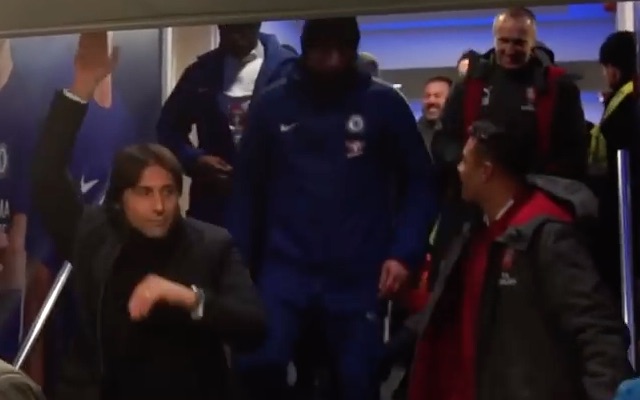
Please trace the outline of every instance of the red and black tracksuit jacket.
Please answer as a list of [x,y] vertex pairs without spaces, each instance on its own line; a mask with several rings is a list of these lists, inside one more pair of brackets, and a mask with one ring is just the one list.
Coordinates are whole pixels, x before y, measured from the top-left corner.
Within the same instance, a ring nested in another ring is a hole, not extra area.
[[[453,88],[444,110],[441,130],[435,133],[432,144],[432,154],[443,190],[450,196],[443,205],[439,231],[434,244],[433,257],[436,266],[441,258],[440,252],[459,230],[461,222],[471,213],[459,199],[459,180],[456,167],[461,157],[463,146],[468,137],[468,127],[478,119],[487,119],[497,125],[519,123],[522,129],[529,132],[538,150],[536,173],[543,173],[583,181],[587,173],[588,137],[579,90],[573,81],[559,68],[553,65],[544,65],[533,57],[525,67],[512,71],[502,69],[493,62],[490,52],[476,60],[472,60],[467,77]],[[435,268],[432,272],[432,279],[439,273]]]
[[[610,400],[620,382],[630,375],[631,369],[626,358],[627,342],[625,327],[572,221],[571,208],[547,192],[536,188],[528,195],[515,203],[502,218],[489,225],[465,225],[463,232],[452,243],[442,263],[442,272],[426,307],[405,325],[419,336],[410,381],[410,400],[527,400],[532,399],[593,400]],[[566,186],[568,194],[576,186]]]

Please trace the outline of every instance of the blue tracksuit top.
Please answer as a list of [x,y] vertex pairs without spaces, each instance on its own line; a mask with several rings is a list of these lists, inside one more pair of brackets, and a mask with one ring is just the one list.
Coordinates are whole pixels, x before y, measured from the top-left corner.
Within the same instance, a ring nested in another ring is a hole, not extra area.
[[[224,94],[225,86],[225,54],[218,48],[201,56],[186,69],[163,106],[157,126],[158,142],[172,150],[180,161],[187,175],[192,176],[192,171],[201,155],[212,155],[220,157],[233,166],[236,158],[236,148],[229,124],[229,102]],[[274,35],[261,33],[259,39],[264,49],[264,60],[255,84],[254,97],[260,93],[268,86],[279,80],[290,71],[297,56],[292,52],[282,47]],[[226,200],[207,187],[208,183],[194,180],[191,185],[189,211],[189,215],[207,222],[221,224],[221,217],[225,209]],[[194,146],[188,138],[194,124],[197,129],[198,146]]]
[[263,274],[269,274],[274,269],[287,270],[286,276],[300,272],[328,277],[343,284],[377,280],[384,259],[397,259],[413,270],[422,264],[427,248],[428,234],[438,212],[432,164],[423,144],[412,111],[403,96],[390,86],[362,72],[354,88],[336,101],[319,106],[306,89],[303,74],[295,69],[288,78],[274,85],[254,102],[237,160],[229,228],[246,259]]

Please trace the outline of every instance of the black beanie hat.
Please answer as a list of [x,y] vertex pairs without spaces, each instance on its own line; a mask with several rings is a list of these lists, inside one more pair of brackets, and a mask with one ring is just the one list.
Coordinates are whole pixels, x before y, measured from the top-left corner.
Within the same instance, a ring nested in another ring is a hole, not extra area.
[[351,48],[356,52],[358,48],[360,40],[360,31],[356,17],[344,17],[342,18],[332,18],[307,20],[304,25],[301,37],[301,46],[303,55],[307,49],[320,43],[337,44]]
[[629,31],[619,31],[613,33],[608,36],[600,48],[599,61],[602,65],[610,65],[619,69],[622,74],[626,76],[636,75],[637,71],[636,52],[636,43],[634,33]]

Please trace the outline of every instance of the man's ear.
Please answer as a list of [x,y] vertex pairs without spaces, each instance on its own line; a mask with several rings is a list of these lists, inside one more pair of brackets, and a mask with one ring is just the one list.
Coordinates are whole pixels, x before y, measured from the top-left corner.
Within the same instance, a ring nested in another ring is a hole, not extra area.
[[490,161],[487,160],[482,162],[482,177],[483,182],[487,182],[492,176],[494,173],[495,168],[494,164]]

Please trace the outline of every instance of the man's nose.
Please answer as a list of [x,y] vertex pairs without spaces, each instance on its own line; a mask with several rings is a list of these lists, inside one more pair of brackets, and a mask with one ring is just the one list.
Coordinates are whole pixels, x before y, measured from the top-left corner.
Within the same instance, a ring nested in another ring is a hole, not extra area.
[[161,214],[164,213],[165,208],[165,204],[164,197],[159,193],[155,193],[153,199],[153,209],[157,214]]

